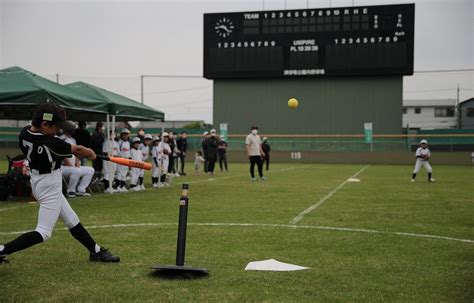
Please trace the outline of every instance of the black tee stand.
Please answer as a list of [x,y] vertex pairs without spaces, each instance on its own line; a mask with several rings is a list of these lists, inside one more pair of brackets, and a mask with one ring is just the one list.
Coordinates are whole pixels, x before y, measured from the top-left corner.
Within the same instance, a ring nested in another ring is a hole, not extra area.
[[184,265],[185,259],[186,234],[188,206],[189,199],[188,198],[188,194],[189,184],[182,184],[182,192],[180,200],[177,244],[176,261],[176,265],[161,265],[159,264],[151,266],[151,269],[155,270],[155,274],[167,278],[197,278],[202,277],[208,274],[208,270],[204,268],[196,268]]

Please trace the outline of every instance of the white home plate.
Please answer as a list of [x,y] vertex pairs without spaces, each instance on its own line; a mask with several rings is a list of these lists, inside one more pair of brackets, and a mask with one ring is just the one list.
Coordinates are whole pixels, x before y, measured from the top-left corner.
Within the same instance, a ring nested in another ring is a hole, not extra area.
[[296,265],[280,262],[274,259],[271,259],[267,260],[253,262],[249,262],[245,269],[246,270],[268,271],[292,271],[309,269],[308,267],[304,267]]
[[346,181],[351,182],[360,182],[360,179],[354,178],[350,178]]

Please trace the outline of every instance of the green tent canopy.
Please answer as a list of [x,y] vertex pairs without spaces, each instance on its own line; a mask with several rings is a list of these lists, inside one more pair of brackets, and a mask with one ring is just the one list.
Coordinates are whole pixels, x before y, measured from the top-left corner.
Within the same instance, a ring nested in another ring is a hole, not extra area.
[[0,119],[24,120],[28,120],[32,118],[35,108],[40,104],[47,102],[51,102],[65,108],[67,113],[68,119],[77,121],[82,120],[96,121],[105,120],[108,112],[108,104],[101,99],[82,94],[77,91],[54,82],[23,69],[19,67],[11,67],[6,69],[0,70]]
[[164,120],[164,113],[138,102],[121,95],[114,93],[93,85],[79,81],[65,85],[67,87],[89,97],[104,100],[108,105],[108,114],[115,116],[117,121],[124,120],[134,121],[153,120]]

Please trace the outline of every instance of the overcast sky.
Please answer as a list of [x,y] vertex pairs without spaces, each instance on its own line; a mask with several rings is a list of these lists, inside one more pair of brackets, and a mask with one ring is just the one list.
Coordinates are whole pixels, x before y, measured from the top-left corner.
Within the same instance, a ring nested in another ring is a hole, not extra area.
[[[250,11],[263,9],[263,2],[259,0],[249,1],[226,0],[204,1],[189,1],[61,0],[0,0],[0,67],[20,66],[55,81],[57,73],[62,84],[81,80],[119,93],[140,101],[140,75],[202,75],[203,14],[210,12]],[[265,10],[284,9],[297,9],[309,7],[314,8],[359,5],[407,3],[416,3],[415,29],[415,70],[468,69],[474,67],[474,0],[421,0],[415,1],[353,0],[265,0]],[[201,119],[212,122],[212,82],[204,79],[180,79],[146,78],[144,87],[146,104],[166,112],[167,120]],[[456,86],[460,85],[461,101],[474,95],[474,77],[472,72],[448,73],[418,74],[404,78],[404,95],[405,99],[428,98],[456,98]]]

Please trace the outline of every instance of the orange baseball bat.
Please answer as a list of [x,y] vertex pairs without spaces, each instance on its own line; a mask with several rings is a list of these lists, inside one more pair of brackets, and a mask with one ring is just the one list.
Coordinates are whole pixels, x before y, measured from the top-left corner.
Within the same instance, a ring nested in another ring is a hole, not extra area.
[[124,158],[116,157],[110,157],[102,155],[97,155],[97,157],[103,160],[110,161],[121,165],[149,170],[152,168],[152,167],[151,163],[150,163],[139,161]]

